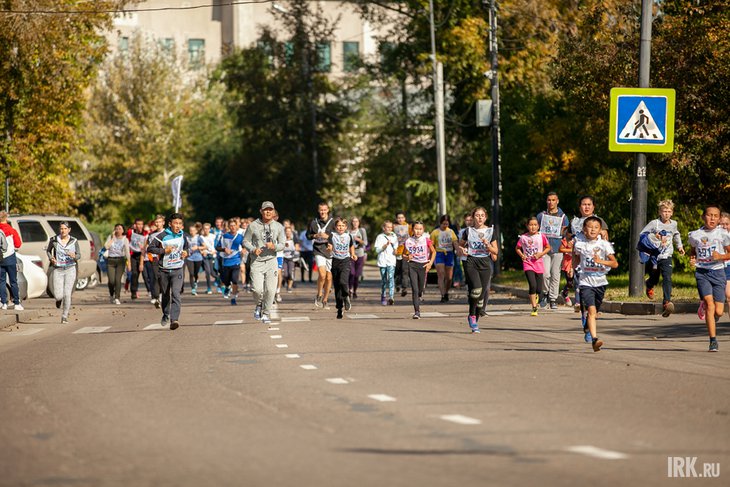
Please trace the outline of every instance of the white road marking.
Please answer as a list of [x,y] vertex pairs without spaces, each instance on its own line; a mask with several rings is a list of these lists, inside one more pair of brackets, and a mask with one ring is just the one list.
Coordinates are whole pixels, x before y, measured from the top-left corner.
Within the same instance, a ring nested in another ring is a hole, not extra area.
[[491,312],[487,312],[487,316],[500,316],[507,315],[518,314],[517,312],[511,311],[495,311]]
[[73,332],[73,334],[86,334],[101,333],[111,328],[110,326],[105,326],[107,327],[86,327],[80,328],[80,329]]
[[288,345],[286,344],[276,344],[276,347],[279,348],[288,348]]
[[279,314],[277,310],[275,309],[271,309],[270,312],[270,318],[273,319],[279,319]]
[[596,458],[610,460],[628,459],[628,455],[623,453],[604,449],[588,445],[579,445],[577,446],[572,446],[566,449],[569,452],[582,454]]
[[420,315],[422,318],[439,317],[445,317],[449,316],[449,315],[439,312],[421,312]]
[[300,355],[298,354],[286,354],[286,357],[291,359],[295,359],[300,358]]
[[451,422],[459,424],[468,425],[477,425],[482,423],[482,421],[477,419],[461,415],[441,415],[440,419]]
[[273,339],[280,339],[284,336],[280,335],[270,335],[270,338]]
[[214,322],[214,325],[225,325],[242,324],[244,320],[240,319],[238,320],[223,320]]
[[309,317],[307,316],[296,316],[292,317],[283,317],[281,318],[281,322],[307,322],[311,321]]
[[269,326],[268,331],[278,331],[281,329],[277,327],[270,327]]
[[300,365],[301,368],[307,370],[316,370],[317,368],[315,365],[307,364],[303,365]]
[[384,402],[395,402],[397,398],[383,394],[370,394],[372,395],[368,395],[368,397],[377,401]]
[[169,325],[164,326],[164,327],[159,323],[155,323],[149,325],[144,328],[144,330],[169,330]]
[[12,336],[27,336],[35,334],[44,330],[41,328],[32,328],[30,329],[18,331],[13,331],[9,333]]
[[346,314],[346,316],[350,319],[377,319],[378,317],[377,315],[373,314]]
[[326,381],[333,384],[347,384],[350,382],[343,378],[327,378]]

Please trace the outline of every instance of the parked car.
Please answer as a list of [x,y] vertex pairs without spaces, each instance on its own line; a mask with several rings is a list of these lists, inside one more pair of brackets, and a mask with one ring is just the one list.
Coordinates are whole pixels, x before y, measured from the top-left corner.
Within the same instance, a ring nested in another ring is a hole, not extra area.
[[[43,268],[42,260],[37,256],[28,255],[16,252],[18,263],[18,277],[21,299],[34,298],[40,297],[45,293],[48,283],[48,279],[46,273]],[[24,291],[21,287],[21,279],[23,282]]]
[[[81,252],[81,257],[78,263],[77,285],[79,281],[84,288],[88,284],[88,280],[96,271],[96,247],[88,231],[82,221],[77,218],[54,214],[14,214],[9,216],[8,223],[20,233],[23,243],[21,250],[23,254],[36,256],[41,259],[45,273],[50,283],[49,261],[46,252],[47,245],[50,238],[58,233],[60,223],[66,221],[70,226],[72,236],[78,239]],[[52,290],[47,286],[47,293],[52,297]]]

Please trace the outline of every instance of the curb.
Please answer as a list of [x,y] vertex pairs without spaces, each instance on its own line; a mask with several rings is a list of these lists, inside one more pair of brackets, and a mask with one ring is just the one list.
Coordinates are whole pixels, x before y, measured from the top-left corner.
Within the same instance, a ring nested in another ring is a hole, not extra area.
[[[645,302],[628,302],[604,301],[601,307],[601,312],[628,315],[659,315],[663,311],[661,303]],[[517,297],[528,299],[529,295],[527,290],[507,286],[492,284],[492,289],[498,292],[510,294]],[[675,309],[674,314],[691,314],[697,311],[697,303],[675,303]],[[562,296],[558,296],[558,302],[562,304]]]
[[0,329],[6,328],[17,324],[18,323],[25,323],[31,320],[39,318],[41,315],[41,310],[27,310],[16,312],[12,310],[8,310],[7,314],[3,314],[0,318]]

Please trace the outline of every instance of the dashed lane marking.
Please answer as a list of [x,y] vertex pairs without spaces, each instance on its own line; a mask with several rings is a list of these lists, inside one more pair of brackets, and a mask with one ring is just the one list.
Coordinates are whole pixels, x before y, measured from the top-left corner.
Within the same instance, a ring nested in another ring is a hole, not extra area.
[[382,402],[395,402],[396,398],[393,397],[385,394],[370,394],[372,395],[368,395],[368,397],[377,401]]
[[270,335],[270,338],[276,340],[276,339],[280,339],[284,336],[280,335]]
[[280,331],[280,328],[276,327],[270,327],[269,326],[268,331]]
[[332,384],[336,384],[340,385],[349,384],[349,381],[343,378],[327,378],[326,381]]
[[41,328],[32,328],[30,329],[17,331],[13,331],[9,332],[10,337],[11,336],[27,336],[35,334],[40,332],[44,330]]
[[101,333],[111,328],[110,326],[105,326],[107,327],[84,327],[77,330],[72,333],[74,334],[90,334]]
[[374,314],[347,314],[346,316],[350,319],[378,319],[378,316]]
[[314,365],[310,364],[306,364],[304,365],[300,365],[300,369],[301,368],[305,370],[315,370],[318,368]]
[[288,345],[286,344],[276,344],[276,347],[279,348],[288,348]]
[[627,459],[628,455],[620,452],[608,450],[589,445],[579,445],[577,446],[572,446],[566,449],[567,451],[593,457],[596,458],[610,460],[616,460]]
[[282,317],[280,321],[283,322],[307,322],[311,321],[309,317],[307,316],[296,316],[292,317]]
[[454,415],[444,415],[440,416],[440,419],[451,422],[464,425],[477,425],[482,423],[482,421],[477,419],[461,415],[456,414]]
[[444,317],[448,317],[449,315],[439,312],[421,312],[420,315],[423,318],[429,318]]
[[300,357],[300,355],[298,354],[285,354],[286,358],[295,359],[301,358]]
[[169,330],[169,325],[162,326],[160,323],[155,323],[147,326],[143,329],[148,331],[155,330]]

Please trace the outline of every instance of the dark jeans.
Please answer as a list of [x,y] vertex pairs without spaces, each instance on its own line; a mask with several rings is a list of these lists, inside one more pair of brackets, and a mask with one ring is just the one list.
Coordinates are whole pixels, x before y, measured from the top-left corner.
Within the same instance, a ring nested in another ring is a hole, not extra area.
[[159,267],[157,262],[145,261],[144,264],[144,272],[148,290],[151,294],[153,299],[157,299],[160,293],[159,288]]
[[396,261],[395,274],[395,284],[397,288],[406,289],[409,287],[409,271],[408,269],[409,263],[406,259],[401,259]]
[[650,262],[646,264],[646,272],[650,275],[646,282],[647,289],[653,289],[658,284],[660,273],[662,278],[663,300],[663,304],[671,301],[672,285],[672,258],[666,259],[658,260],[656,270]]
[[107,269],[109,293],[110,297],[114,297],[116,299],[120,299],[122,284],[121,286],[121,281],[126,269],[126,259],[123,257],[111,257],[107,259]]
[[186,260],[185,264],[188,270],[191,288],[197,288],[198,276],[203,265],[203,261],[194,261]]
[[139,277],[140,273],[139,269],[140,261],[142,257],[142,253],[131,253],[131,278],[130,290],[133,296],[137,295],[139,284]]
[[160,277],[162,296],[162,306],[163,318],[168,318],[172,321],[178,321],[181,310],[181,296],[184,279],[183,268],[172,270],[160,270]]
[[5,257],[0,265],[0,299],[4,305],[8,303],[7,297],[6,280],[9,278],[11,295],[14,304],[20,304],[18,283],[17,282],[17,258],[15,254]]
[[362,256],[357,259],[352,261],[351,264],[349,280],[349,287],[352,292],[356,293],[358,286],[359,282],[359,278],[362,276],[365,262],[367,256]]

